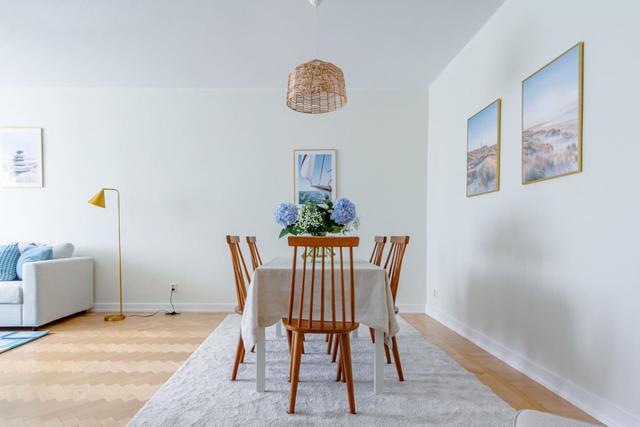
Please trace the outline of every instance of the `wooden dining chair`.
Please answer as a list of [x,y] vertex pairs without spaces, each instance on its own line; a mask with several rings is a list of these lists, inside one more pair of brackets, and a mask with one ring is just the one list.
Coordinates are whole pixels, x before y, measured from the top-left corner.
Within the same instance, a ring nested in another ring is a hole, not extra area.
[[[391,245],[388,255],[385,262],[384,267],[388,274],[394,305],[394,311],[397,315],[400,312],[395,304],[396,298],[405,251],[411,236],[391,236],[389,240]],[[396,336],[391,338],[393,356],[398,376],[399,381],[404,381],[403,373]],[[385,350],[388,359],[389,350],[387,344],[385,344]]]
[[[242,316],[247,294],[247,289],[246,284],[250,283],[250,276],[240,246],[240,240],[239,236],[226,235],[226,240],[229,247],[233,266],[237,305],[235,308],[236,313]],[[231,380],[235,382],[240,363],[244,361],[245,350],[241,335],[239,335],[232,369]]]
[[374,236],[374,246],[369,262],[374,264],[380,266],[382,262],[383,252],[385,245],[387,241],[387,236]]
[[[359,245],[359,237],[298,237],[290,236],[288,240],[289,246],[293,248],[293,262],[288,309],[288,316],[282,320],[289,337],[292,342],[291,349],[290,379],[291,385],[289,408],[288,413],[295,413],[295,407],[302,353],[302,346],[305,334],[333,334],[340,343],[340,364],[346,384],[349,409],[352,414],[356,414],[349,334],[360,325],[356,322],[355,291],[355,278],[353,248]],[[300,251],[303,256],[301,278],[297,280],[298,273],[296,269]],[[318,256],[322,257],[321,264],[315,264]],[[327,303],[331,305],[325,308],[325,294]],[[307,260],[307,254],[311,254],[311,260]],[[345,269],[345,262],[348,262],[348,270]],[[325,264],[329,256],[329,264]],[[319,297],[314,299],[316,292]]]
[[246,239],[250,252],[253,270],[255,271],[258,267],[262,265],[262,261],[258,250],[256,238],[255,236],[247,236]]
[[[370,258],[369,262],[374,264],[380,266],[382,262],[383,252],[387,240],[387,236],[374,236],[374,246]],[[333,336],[327,334],[326,339],[327,345],[327,354],[332,354],[332,362],[336,362],[337,352],[337,348],[338,344],[336,339],[334,342]],[[374,339],[374,330],[371,328],[369,328],[372,339]]]

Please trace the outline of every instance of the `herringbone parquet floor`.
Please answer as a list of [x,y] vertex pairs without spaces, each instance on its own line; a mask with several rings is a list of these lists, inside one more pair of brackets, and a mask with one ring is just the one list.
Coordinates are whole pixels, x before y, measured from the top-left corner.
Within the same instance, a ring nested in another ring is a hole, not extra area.
[[[123,322],[109,323],[102,320],[102,313],[87,313],[45,326],[53,333],[34,342],[0,354],[0,426],[123,426],[227,315],[216,313],[184,313],[178,316],[167,316],[161,313],[149,318],[129,317]],[[443,349],[514,408],[533,408],[594,422],[588,415],[432,319],[424,315],[403,315],[406,319],[425,335],[429,340]]]
[[184,313],[178,316],[167,316],[161,313],[149,318],[129,317],[122,322],[104,322],[102,313],[88,313],[46,326],[52,334],[0,355],[0,426],[123,426],[227,315],[213,314]]

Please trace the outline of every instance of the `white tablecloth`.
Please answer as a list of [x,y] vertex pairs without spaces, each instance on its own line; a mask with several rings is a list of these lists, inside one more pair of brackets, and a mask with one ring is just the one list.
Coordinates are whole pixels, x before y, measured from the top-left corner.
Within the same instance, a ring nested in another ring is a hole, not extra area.
[[[292,258],[276,258],[256,269],[247,292],[247,298],[241,323],[242,335],[245,347],[249,349],[258,342],[259,328],[273,325],[288,315],[288,306],[291,278]],[[386,336],[394,336],[399,330],[395,315],[393,299],[386,272],[383,268],[362,260],[354,260],[356,305],[356,321],[384,332]],[[331,319],[330,303],[331,287],[330,263],[325,266],[325,320]],[[339,264],[336,259],[335,270],[336,302],[337,320],[341,320],[341,308],[339,295],[340,281]],[[316,263],[316,282],[314,288],[314,307],[318,307],[321,290],[321,263]],[[305,287],[305,304],[308,304],[311,272],[311,262],[307,262],[307,277]],[[345,258],[345,294],[348,300],[349,278],[349,269],[348,262]],[[300,289],[299,282],[302,276],[302,260],[298,260],[296,277],[298,282],[296,292]],[[295,294],[295,314],[298,309],[298,295]],[[349,303],[347,300],[347,320],[350,319]],[[319,313],[314,313],[314,319],[320,320]],[[308,308],[305,308],[303,318],[308,316]]]

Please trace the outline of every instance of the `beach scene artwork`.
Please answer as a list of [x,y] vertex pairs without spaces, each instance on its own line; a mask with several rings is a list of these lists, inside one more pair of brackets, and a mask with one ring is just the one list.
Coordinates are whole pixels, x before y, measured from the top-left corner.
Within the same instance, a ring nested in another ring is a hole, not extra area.
[[43,187],[42,159],[42,128],[0,128],[0,187]]
[[310,202],[319,203],[328,196],[332,201],[336,199],[336,150],[294,150],[294,191],[295,203],[302,204]]
[[467,197],[493,192],[499,190],[500,132],[501,99],[499,99],[468,119],[467,136]]
[[583,44],[579,43],[524,81],[522,91],[522,183],[526,184],[578,172],[582,170],[582,88]]

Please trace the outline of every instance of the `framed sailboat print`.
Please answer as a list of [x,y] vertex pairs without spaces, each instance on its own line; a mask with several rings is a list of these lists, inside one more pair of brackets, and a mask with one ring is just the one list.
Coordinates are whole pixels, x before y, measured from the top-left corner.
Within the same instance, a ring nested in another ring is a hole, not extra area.
[[42,144],[42,128],[17,128],[0,128],[0,188],[39,188],[43,187],[43,167]]
[[302,204],[310,202],[319,203],[328,196],[332,200],[336,200],[336,150],[332,149],[312,150],[300,150],[296,149],[293,153],[294,187],[294,203],[298,204]]

